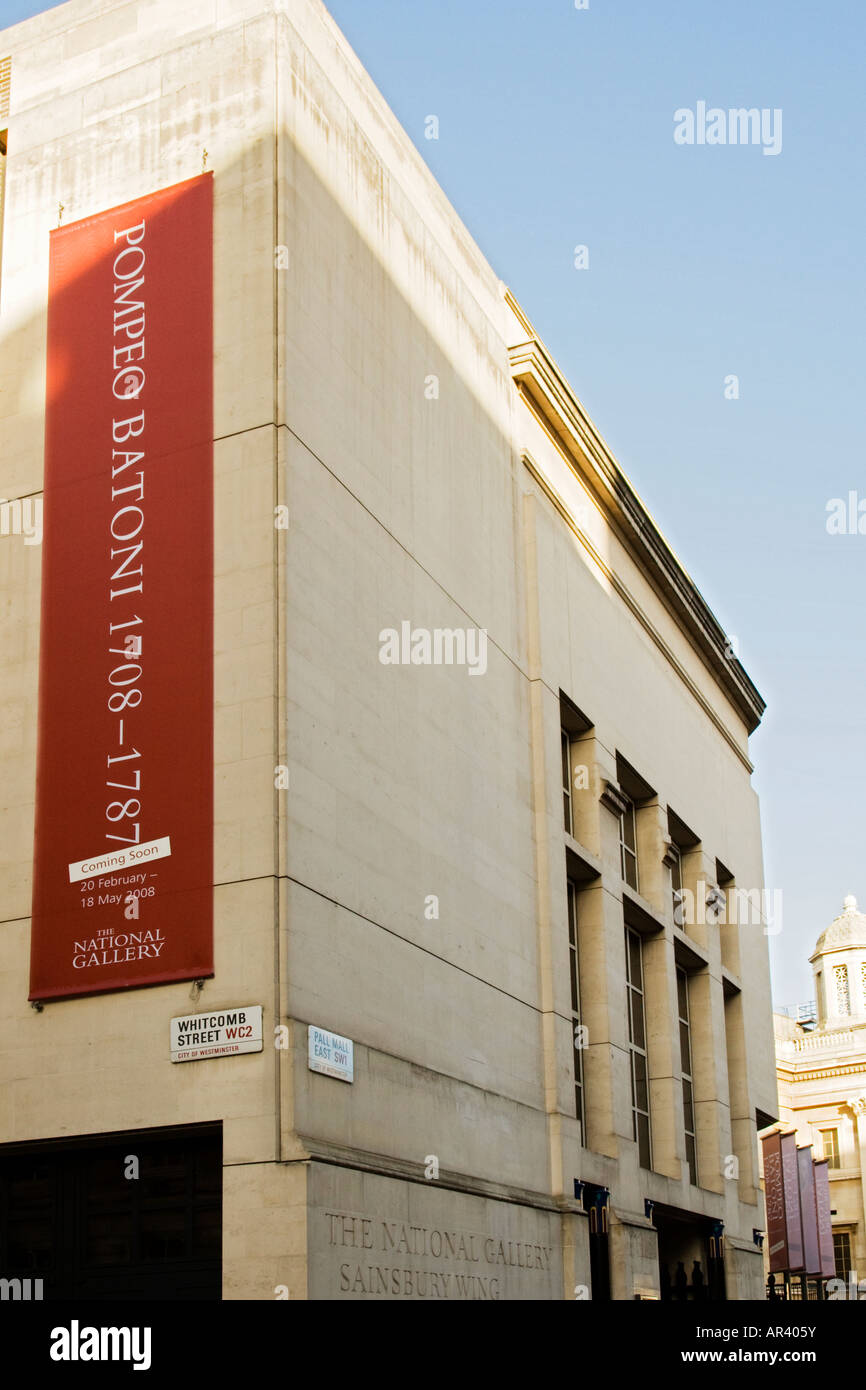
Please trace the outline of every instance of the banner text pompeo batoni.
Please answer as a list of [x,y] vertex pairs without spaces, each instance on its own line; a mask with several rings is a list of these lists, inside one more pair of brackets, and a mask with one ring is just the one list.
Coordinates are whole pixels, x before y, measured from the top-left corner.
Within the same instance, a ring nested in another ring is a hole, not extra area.
[[209,173],[52,232],[50,254],[39,719],[30,998],[44,1000],[212,975],[213,622],[212,177]]

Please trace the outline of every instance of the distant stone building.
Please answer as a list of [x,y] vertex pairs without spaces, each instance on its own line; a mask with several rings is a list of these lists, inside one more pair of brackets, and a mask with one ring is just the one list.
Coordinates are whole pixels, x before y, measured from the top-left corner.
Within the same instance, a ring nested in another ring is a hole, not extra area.
[[781,1126],[796,1129],[798,1145],[812,1145],[815,1156],[828,1158],[835,1258],[838,1276],[845,1277],[851,1269],[866,1278],[866,1213],[863,1206],[866,1187],[866,915],[858,911],[856,899],[851,895],[844,900],[843,910],[820,935],[810,959],[813,971],[817,1023],[812,1028],[778,1013],[774,1015]]

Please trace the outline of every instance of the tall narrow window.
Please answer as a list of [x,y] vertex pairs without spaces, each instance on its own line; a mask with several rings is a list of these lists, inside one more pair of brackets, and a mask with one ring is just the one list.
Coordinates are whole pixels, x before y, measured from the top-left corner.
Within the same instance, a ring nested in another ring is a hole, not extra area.
[[671,867],[671,880],[673,915],[674,921],[678,926],[682,926],[684,917],[683,906],[683,893],[682,862],[680,849],[676,842],[671,842],[668,852]]
[[644,993],[642,962],[642,944],[640,935],[630,927],[625,928],[627,995],[632,1093],[633,1136],[638,1145],[640,1166],[651,1169],[651,1143]]
[[840,1157],[838,1128],[832,1128],[822,1131],[823,1157],[828,1160],[828,1168],[837,1170],[840,1166]]
[[617,750],[616,759],[617,780],[620,796],[625,800],[625,809],[620,817],[621,876],[624,882],[634,890],[639,891],[639,881],[636,824],[636,807],[646,807],[656,799],[656,791]]
[[575,1113],[581,1124],[585,1142],[585,1120],[584,1105],[582,1029],[580,1011],[580,985],[577,926],[577,895],[574,883],[569,879],[567,885],[568,907],[570,986],[574,1064]]
[[566,729],[561,729],[561,736],[562,776],[564,819],[564,828],[569,835],[573,835],[573,821],[571,791],[571,771],[570,740]]
[[576,799],[576,793],[589,787],[589,769],[581,760],[583,756],[589,756],[590,743],[585,742],[586,736],[593,726],[591,720],[560,690],[559,694],[561,753],[561,780],[563,800],[564,827],[567,834],[579,839],[581,826],[577,812],[579,804]]
[[837,1277],[847,1282],[849,1273],[851,1269],[851,1241],[850,1232],[834,1230],[833,1235],[834,1258]]
[[11,77],[11,58],[0,59],[0,273],[2,273],[2,254],[7,147],[8,143],[6,126],[9,110],[10,87]]
[[697,1163],[690,1030],[688,975],[682,968],[677,968],[677,984],[683,1108],[686,1154],[691,1184],[697,1186]]
[[849,1015],[851,1011],[849,986],[847,966],[843,964],[834,966],[833,970],[835,982],[836,998],[836,1011],[838,1015],[845,1016]]
[[0,270],[2,270],[2,256],[4,213],[7,146],[7,132],[0,128]]
[[822,970],[818,969],[815,975],[817,999],[816,1001],[819,1021],[823,1023],[827,1015],[827,1004],[824,974]]
[[620,832],[621,866],[622,877],[629,886],[637,891],[638,885],[635,809],[633,801],[629,800],[626,809],[620,818]]

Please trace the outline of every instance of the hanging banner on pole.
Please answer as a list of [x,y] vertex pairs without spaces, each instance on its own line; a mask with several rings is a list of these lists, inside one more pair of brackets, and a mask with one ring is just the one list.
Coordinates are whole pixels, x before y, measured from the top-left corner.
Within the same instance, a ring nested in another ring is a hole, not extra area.
[[820,1271],[823,1277],[832,1278],[836,1274],[832,1227],[828,1161],[823,1159],[814,1160],[814,1174],[821,1267]]
[[213,283],[212,266],[213,176],[206,174],[52,232],[50,252],[41,637],[30,999],[45,1000],[212,975],[213,693]]
[[796,1139],[796,1134],[782,1134],[777,1132],[767,1136],[762,1140],[769,1268],[771,1273],[803,1270],[803,1249]]
[[787,1226],[785,1218],[785,1209],[781,1151],[781,1135],[777,1132],[763,1138],[762,1143],[767,1233],[766,1237],[769,1260],[770,1273],[781,1272],[788,1268]]
[[814,1171],[811,1145],[797,1148],[801,1219],[803,1239],[805,1272],[810,1275],[820,1275],[822,1271],[820,1257]]
[[804,1264],[796,1135],[794,1132],[780,1135],[781,1148],[783,1184],[787,1230],[788,1258],[788,1269],[793,1272],[803,1270]]

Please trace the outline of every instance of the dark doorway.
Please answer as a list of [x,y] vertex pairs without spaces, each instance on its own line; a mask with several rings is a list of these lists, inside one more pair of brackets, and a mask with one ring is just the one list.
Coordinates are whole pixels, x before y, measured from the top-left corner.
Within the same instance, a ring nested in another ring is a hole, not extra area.
[[217,1124],[182,1130],[150,1130],[28,1145],[0,1147],[0,1277],[43,1280],[43,1299],[144,1300],[221,1299],[222,1177],[222,1130]]
[[583,1186],[583,1203],[589,1217],[589,1242],[592,1301],[611,1301],[609,1242],[609,1189],[586,1182]]
[[651,1218],[657,1230],[661,1297],[663,1301],[726,1301],[724,1266],[724,1232],[723,1223],[655,1202]]

